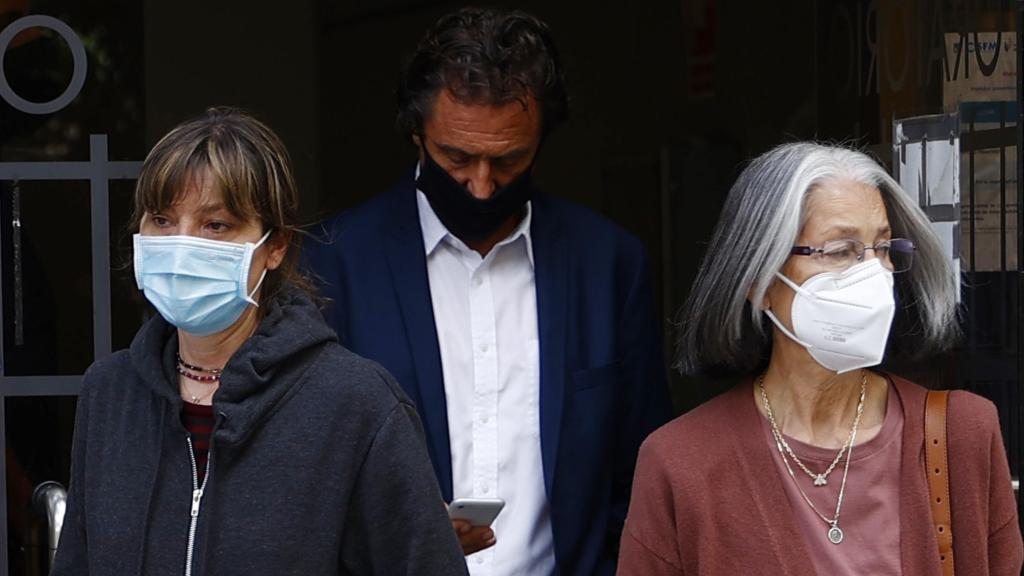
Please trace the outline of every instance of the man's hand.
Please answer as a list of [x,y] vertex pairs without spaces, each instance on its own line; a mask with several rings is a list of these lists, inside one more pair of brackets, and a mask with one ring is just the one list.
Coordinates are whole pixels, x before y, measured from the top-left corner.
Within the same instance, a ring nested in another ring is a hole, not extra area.
[[496,538],[492,530],[486,526],[472,526],[468,521],[459,519],[452,519],[452,524],[461,546],[465,555],[469,555],[492,546],[496,543]]

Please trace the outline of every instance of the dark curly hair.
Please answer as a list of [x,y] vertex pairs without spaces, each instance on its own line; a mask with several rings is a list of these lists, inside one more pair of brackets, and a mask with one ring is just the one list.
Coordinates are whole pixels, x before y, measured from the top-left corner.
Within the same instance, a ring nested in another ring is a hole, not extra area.
[[429,116],[436,95],[445,88],[460,102],[491,105],[502,105],[516,100],[526,105],[527,98],[533,97],[542,111],[543,130],[545,134],[568,117],[568,99],[563,71],[548,26],[538,18],[520,11],[470,7],[445,15],[429,30],[407,62],[397,90],[399,127],[410,135],[421,134],[425,118]]

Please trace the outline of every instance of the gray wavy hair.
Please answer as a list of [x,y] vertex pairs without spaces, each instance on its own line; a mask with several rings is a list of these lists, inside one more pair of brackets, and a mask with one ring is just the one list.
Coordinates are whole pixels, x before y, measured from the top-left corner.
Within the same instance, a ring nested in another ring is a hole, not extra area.
[[864,153],[844,147],[805,142],[781,145],[750,162],[732,187],[689,297],[677,317],[680,333],[677,343],[677,369],[690,374],[720,372],[743,374],[756,370],[771,342],[771,331],[766,327],[760,304],[788,257],[806,221],[806,200],[810,191],[828,181],[846,180],[870,185],[880,190],[894,237],[912,238],[916,247],[913,268],[897,276],[901,294],[909,296],[911,301],[903,303],[924,340],[914,345],[923,350],[940,350],[949,346],[959,333],[955,296],[958,282],[925,213],[883,168]]

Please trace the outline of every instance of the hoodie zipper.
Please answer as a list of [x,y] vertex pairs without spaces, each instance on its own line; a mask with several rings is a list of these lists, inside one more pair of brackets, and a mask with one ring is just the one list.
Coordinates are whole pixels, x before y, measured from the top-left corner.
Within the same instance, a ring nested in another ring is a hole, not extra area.
[[199,485],[196,461],[191,435],[185,435],[188,447],[192,474],[192,493],[190,513],[190,520],[184,572],[185,576],[191,576],[192,572],[195,538],[201,503],[204,491],[210,475],[211,450],[208,454],[205,473],[202,485]]

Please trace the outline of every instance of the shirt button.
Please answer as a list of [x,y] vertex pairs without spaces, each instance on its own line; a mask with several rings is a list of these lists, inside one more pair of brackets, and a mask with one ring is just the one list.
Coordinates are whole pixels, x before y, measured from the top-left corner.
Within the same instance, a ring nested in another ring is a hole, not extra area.
[[475,559],[476,564],[481,565],[484,563],[484,558],[479,556]]
[[480,419],[480,423],[485,424],[487,424],[489,421],[489,417],[487,416],[482,416]]
[[488,350],[488,344],[484,343],[482,344],[481,344],[479,348],[482,353],[486,353]]
[[490,487],[485,486],[482,490],[482,493],[486,495],[490,494]]
[[473,279],[473,284],[478,287],[482,285],[483,281],[482,277],[477,277]]

